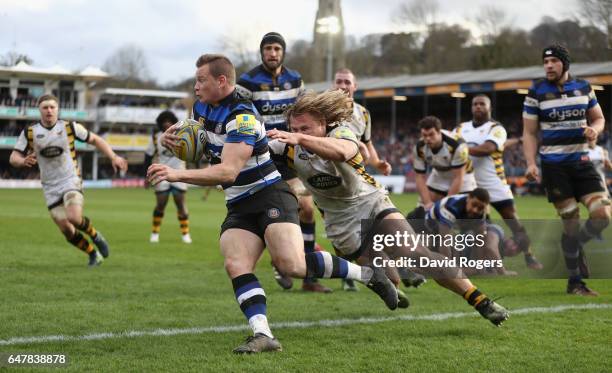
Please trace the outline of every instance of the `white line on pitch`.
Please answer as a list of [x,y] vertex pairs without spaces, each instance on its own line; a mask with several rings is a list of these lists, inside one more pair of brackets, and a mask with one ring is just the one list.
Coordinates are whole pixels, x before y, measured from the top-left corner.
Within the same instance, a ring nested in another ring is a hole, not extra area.
[[[250,328],[246,324],[219,326],[187,328],[159,329],[144,331],[133,331],[98,333],[78,336],[64,335],[35,336],[31,337],[14,337],[0,341],[0,346],[43,343],[97,340],[120,338],[129,338],[147,336],[169,336],[189,334],[223,333],[247,330]],[[392,321],[441,321],[451,319],[476,316],[475,312],[460,312],[458,313],[441,313],[425,315],[412,315],[408,314],[388,317],[368,317],[349,319],[336,319],[305,321],[281,322],[271,324],[271,329],[291,329],[317,327],[328,327],[361,324],[373,324]],[[518,315],[534,313],[555,313],[573,310],[604,309],[612,309],[612,304],[594,304],[590,303],[581,305],[562,305],[547,307],[537,307],[523,308],[510,311],[511,315]]]

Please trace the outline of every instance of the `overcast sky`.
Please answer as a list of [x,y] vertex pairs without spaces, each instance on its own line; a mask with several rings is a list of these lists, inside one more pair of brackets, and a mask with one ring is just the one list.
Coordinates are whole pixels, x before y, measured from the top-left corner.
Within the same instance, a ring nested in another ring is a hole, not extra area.
[[[100,66],[118,48],[127,44],[136,44],[144,50],[153,77],[160,83],[177,82],[193,74],[195,60],[201,53],[220,51],[222,37],[245,40],[257,50],[261,36],[270,30],[279,31],[289,42],[300,39],[312,40],[313,25],[318,5],[318,0],[176,0],[172,1],[154,0],[0,0],[0,55],[10,50],[26,54],[34,60],[35,66],[44,67],[59,65],[76,70],[89,65]],[[576,7],[577,0],[516,0],[510,1],[468,0],[438,0],[440,5],[439,16],[441,21],[471,26],[466,21],[473,20],[481,7],[493,4],[506,11],[516,27],[527,29],[534,27],[546,14],[558,19],[567,18]],[[403,0],[341,0],[346,34],[359,37],[370,33],[397,32],[406,30],[391,21],[392,14]]]

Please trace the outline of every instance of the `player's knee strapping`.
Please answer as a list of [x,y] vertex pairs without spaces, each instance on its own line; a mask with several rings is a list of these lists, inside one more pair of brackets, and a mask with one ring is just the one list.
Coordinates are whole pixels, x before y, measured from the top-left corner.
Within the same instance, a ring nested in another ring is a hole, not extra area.
[[163,219],[164,213],[165,212],[154,209],[153,213],[152,230],[153,233],[159,233],[161,224]]
[[84,232],[88,235],[93,239],[95,239],[97,235],[97,231],[96,230],[93,226],[90,220],[85,215],[84,217],[83,215],[81,224],[77,225],[76,228]]
[[362,275],[362,267],[324,251],[305,254],[305,257],[307,269],[307,278],[345,278],[359,281],[363,281],[365,280]]
[[188,214],[185,214],[183,215],[179,213],[177,216],[179,221],[181,233],[184,235],[189,233],[189,225]]
[[81,232],[77,231],[75,231],[75,233],[72,238],[68,239],[69,242],[76,247],[81,250],[87,253],[91,253],[94,249],[93,250],[93,245],[83,236]]
[[568,234],[562,234],[561,244],[563,251],[566,267],[570,273],[570,276],[580,275],[579,264],[579,257],[580,253],[581,245],[577,237],[566,235]]
[[562,219],[566,220],[577,219],[579,218],[579,208],[576,202],[572,201],[569,205],[562,208],[558,208],[557,210],[558,214],[561,218]]
[[[592,214],[598,210],[612,205],[612,201],[606,196],[598,195],[593,197],[587,202],[587,206],[590,214]],[[609,212],[601,215],[606,215],[608,219],[610,218],[609,213]]]

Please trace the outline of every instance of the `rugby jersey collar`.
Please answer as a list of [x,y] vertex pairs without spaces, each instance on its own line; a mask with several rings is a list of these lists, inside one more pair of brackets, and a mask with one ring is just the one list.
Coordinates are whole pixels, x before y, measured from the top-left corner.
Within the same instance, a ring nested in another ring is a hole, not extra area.
[[54,129],[57,124],[62,120],[58,119],[52,126],[48,127],[45,126],[42,121],[39,122],[40,126],[44,129],[50,131]]
[[275,77],[274,77],[270,71],[268,71],[263,64],[261,64],[259,65],[260,71],[264,72],[264,73],[272,79],[274,79],[279,77],[283,75],[286,71],[286,69],[284,65],[281,65],[281,70],[279,74]]
[[556,88],[559,92],[565,92],[568,86],[574,83],[576,80],[574,76],[568,73],[568,78],[561,86],[556,83],[548,81],[549,80],[545,79],[545,83]]
[[234,100],[237,93],[236,89],[234,87],[234,90],[229,94],[227,96],[220,100],[216,106],[226,106],[232,103]]
[[473,120],[471,122],[474,129],[479,128],[484,125],[488,123],[491,120],[488,120],[478,124]]

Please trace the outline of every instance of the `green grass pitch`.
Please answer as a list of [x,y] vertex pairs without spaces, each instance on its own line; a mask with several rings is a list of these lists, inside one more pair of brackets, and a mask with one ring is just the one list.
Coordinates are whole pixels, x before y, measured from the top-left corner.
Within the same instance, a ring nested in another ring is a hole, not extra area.
[[[220,327],[247,324],[233,296],[231,284],[224,271],[217,241],[225,210],[221,193],[213,191],[207,201],[201,201],[202,189],[190,189],[188,197],[193,245],[182,245],[174,206],[169,203],[162,226],[160,244],[148,244],[154,197],[151,190],[86,190],[85,213],[111,243],[111,256],[99,268],[87,269],[87,257],[66,242],[48,216],[40,190],[0,190],[0,353],[66,353],[70,360],[67,370],[76,371],[218,371],[231,372],[254,371],[304,372],[411,371],[523,371],[542,372],[577,371],[600,372],[612,370],[612,309],[590,306],[612,304],[612,280],[591,280],[588,284],[601,293],[599,298],[587,298],[565,295],[565,280],[510,278],[478,278],[474,283],[511,310],[544,307],[538,312],[517,312],[499,329],[474,314],[441,320],[417,318],[424,315],[473,312],[465,301],[430,282],[420,289],[407,291],[412,303],[408,310],[388,311],[375,295],[363,287],[356,293],[341,292],[339,280],[323,281],[336,291],[331,294],[305,294],[299,290],[283,291],[274,282],[267,253],[262,257],[256,273],[267,293],[269,318],[272,323],[313,322],[302,327],[289,326],[273,329],[285,352],[255,356],[233,356],[231,349],[242,342],[248,331],[202,329],[182,334],[164,335],[156,330]],[[517,200],[520,217],[555,219],[554,209],[542,198],[523,197]],[[414,205],[415,195],[394,195],[393,199],[404,213]],[[58,335],[76,338],[6,344],[20,337],[41,337]],[[369,323],[356,323],[359,318],[383,319],[402,315],[416,316],[415,320],[381,320]],[[79,337],[101,333],[116,333],[107,338],[88,340]],[[558,305],[587,306],[560,312],[551,312]],[[316,324],[321,320],[346,320],[342,325]],[[525,271],[518,256],[509,265]],[[329,247],[318,224],[318,241]],[[129,331],[152,332],[146,335],[126,336]]]

